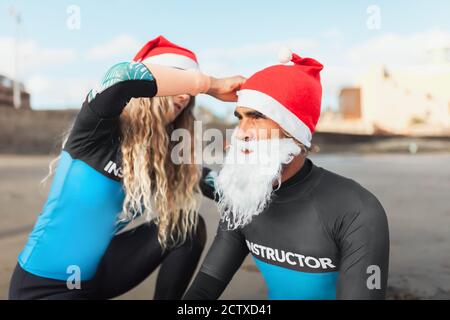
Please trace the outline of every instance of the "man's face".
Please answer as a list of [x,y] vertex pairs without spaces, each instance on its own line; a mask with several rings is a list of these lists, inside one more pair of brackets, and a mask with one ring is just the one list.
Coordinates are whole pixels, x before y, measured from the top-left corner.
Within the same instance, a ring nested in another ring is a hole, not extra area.
[[276,138],[284,138],[285,136],[282,129],[279,124],[272,120],[267,117],[261,113],[253,109],[245,107],[237,107],[235,110],[234,115],[239,119],[239,123],[236,129],[236,138],[240,140],[248,141],[255,140],[260,140]]
[[301,153],[301,147],[291,138],[287,138],[280,126],[275,122],[254,109],[237,106],[235,114],[239,119],[239,123],[232,137],[223,166],[215,182],[216,190],[219,196],[218,206],[222,219],[227,221],[230,228],[242,227],[251,222],[252,218],[262,212],[269,204],[272,197],[273,185],[281,183],[281,174],[284,166],[290,163],[294,157]]

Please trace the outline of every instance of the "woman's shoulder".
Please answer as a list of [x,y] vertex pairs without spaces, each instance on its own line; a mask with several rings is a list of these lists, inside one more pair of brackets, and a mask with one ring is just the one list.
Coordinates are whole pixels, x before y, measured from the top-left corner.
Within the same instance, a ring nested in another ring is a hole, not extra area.
[[155,80],[153,76],[147,67],[143,63],[139,62],[135,62],[123,62],[117,63],[111,67],[109,69],[105,74],[102,79],[97,86],[97,87],[91,90],[88,95],[88,102],[91,102],[96,96],[104,91],[109,88],[121,82],[132,80],[142,80],[153,81]]

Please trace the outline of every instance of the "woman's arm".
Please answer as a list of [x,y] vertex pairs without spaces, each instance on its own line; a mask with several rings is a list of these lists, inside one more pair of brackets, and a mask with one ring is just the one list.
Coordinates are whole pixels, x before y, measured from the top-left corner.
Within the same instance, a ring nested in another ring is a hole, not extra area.
[[154,77],[156,81],[157,89],[156,96],[172,96],[182,94],[188,94],[194,96],[208,91],[211,85],[211,78],[197,70],[185,70],[153,64],[143,63]]
[[110,68],[103,78],[98,88],[91,90],[88,95],[87,100],[92,110],[101,118],[110,118],[118,116],[128,103],[131,98],[138,98],[142,97],[149,98],[156,96],[171,96],[181,94],[185,94],[196,95],[201,93],[205,93],[226,101],[235,101],[236,91],[245,80],[243,77],[233,77],[221,79],[217,79],[204,74],[196,70],[184,70],[158,65],[150,64],[146,64],[139,62],[123,62],[117,64]]
[[146,66],[155,77],[157,85],[157,96],[171,96],[181,94],[185,94],[196,95],[201,93],[205,93],[223,101],[236,101],[237,99],[236,92],[245,81],[246,79],[240,76],[236,76],[218,79],[207,75],[197,70],[184,70],[158,65],[144,63]]
[[85,102],[96,115],[99,118],[113,118],[119,116],[128,103],[130,99],[142,97],[151,98],[157,94],[157,84],[154,76],[144,64],[133,62],[123,62],[114,65],[109,69],[103,77],[98,86],[90,91]]

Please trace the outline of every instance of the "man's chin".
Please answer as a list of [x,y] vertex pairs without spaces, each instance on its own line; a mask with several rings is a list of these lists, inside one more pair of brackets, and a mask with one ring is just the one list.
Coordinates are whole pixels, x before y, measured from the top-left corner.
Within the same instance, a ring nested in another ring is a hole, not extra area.
[[[229,176],[220,176],[217,185],[219,196],[218,206],[222,219],[229,221],[234,226],[231,228],[242,227],[251,222],[254,217],[260,214],[269,203],[273,192],[272,182],[272,178],[266,176],[264,181],[262,176],[248,172],[234,173],[228,172]],[[239,181],[233,182],[234,179]]]
[[[261,213],[269,205],[273,191],[273,185],[278,183],[281,173],[284,164],[288,163],[292,156],[298,153],[298,147],[293,141],[289,140],[279,141],[279,148],[271,151],[269,149],[258,147],[258,143],[264,144],[261,142],[254,142],[255,149],[244,145],[231,145],[223,167],[216,180],[216,187],[219,197],[219,210],[223,219],[229,221],[235,226],[243,226],[249,223],[253,218]],[[251,152],[246,154],[241,151],[246,150]],[[238,155],[237,159],[234,155]]]

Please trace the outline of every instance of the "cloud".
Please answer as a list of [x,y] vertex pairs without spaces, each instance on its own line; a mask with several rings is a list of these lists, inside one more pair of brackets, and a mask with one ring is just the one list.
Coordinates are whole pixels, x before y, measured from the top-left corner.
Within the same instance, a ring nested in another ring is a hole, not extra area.
[[[45,103],[50,102],[56,105],[65,106],[72,104],[80,105],[80,93],[85,94],[87,81],[84,79],[58,77],[50,77],[46,75],[52,73],[52,67],[59,69],[71,63],[77,59],[77,53],[73,49],[65,48],[45,48],[33,40],[27,39],[22,39],[19,45],[19,79],[24,82],[27,89],[31,94],[33,108],[36,101]],[[14,62],[14,39],[11,37],[0,37],[0,46],[2,49],[0,52],[0,73],[11,78],[15,77]],[[76,94],[74,91],[84,89]]]
[[[384,33],[355,44],[349,45],[345,42],[345,34],[337,32],[325,32],[321,34],[323,38],[314,55],[326,66],[322,72],[322,83],[324,90],[324,96],[327,107],[330,103],[337,108],[339,91],[342,87],[357,85],[360,77],[374,65],[384,65],[389,69],[405,68],[423,66],[430,69],[436,61],[436,57],[441,58],[440,54],[433,54],[433,50],[437,50],[450,47],[450,32],[437,29],[408,34]],[[335,42],[326,41],[331,35],[335,36],[340,40]]]
[[289,46],[293,51],[309,49],[316,47],[319,44],[315,41],[310,39],[289,39],[291,40],[280,41],[276,41],[257,43],[250,43],[242,46],[231,48],[210,48],[203,51],[203,55],[208,56],[214,56],[220,58],[234,59],[239,58],[252,58],[256,56],[265,56],[275,54],[276,58],[279,49],[284,46]]
[[441,48],[450,47],[450,32],[439,30],[430,30],[432,31],[416,33],[408,35],[391,34],[386,34],[376,37],[365,42],[354,46],[348,51],[346,56],[348,63],[356,65],[383,64],[394,67],[403,66],[408,66],[422,64],[430,62],[430,52]]
[[[284,44],[302,56],[315,57],[325,65],[322,75],[325,104],[336,106],[339,91],[342,86],[355,85],[359,77],[374,64],[383,64],[390,68],[415,66],[425,64],[430,60],[430,52],[437,48],[450,47],[450,32],[445,30],[432,30],[409,34],[381,33],[358,43],[346,38],[346,34],[337,29],[324,30],[317,38],[297,38],[265,42],[255,42],[233,47],[217,47],[204,49],[197,52],[202,70],[206,73],[216,76],[224,76],[238,74],[249,76],[264,67],[278,63],[278,51]],[[129,35],[123,34],[93,47],[81,56],[71,49],[63,48],[45,48],[31,40],[22,40],[20,50],[21,72],[28,89],[32,93],[33,105],[44,107],[50,105],[79,106],[90,88],[95,85],[98,75],[88,74],[84,77],[63,76],[55,77],[49,70],[49,66],[58,65],[67,65],[80,57],[84,59],[83,64],[93,64],[99,59],[117,61],[117,59],[131,59],[143,43]],[[13,75],[13,37],[0,37],[0,74]],[[67,73],[72,72],[69,67]]]
[[214,75],[222,76],[234,74],[241,74],[248,76],[268,65],[277,64],[277,50],[283,45],[288,45],[294,52],[298,52],[302,56],[311,56],[323,63],[325,67],[322,73],[322,80],[324,100],[324,107],[331,105],[337,108],[339,91],[342,87],[347,86],[357,85],[359,77],[363,74],[374,64],[382,64],[390,68],[409,67],[433,63],[431,51],[442,48],[450,48],[450,32],[442,30],[432,30],[410,34],[384,33],[355,44],[346,38],[346,34],[338,29],[329,29],[323,31],[318,38],[293,39],[286,41],[279,41],[260,43],[254,43],[232,48],[211,48],[199,53],[201,67],[205,71]]
[[[66,107],[79,107],[88,91],[95,86],[97,79],[90,75],[82,76],[74,76],[68,75],[74,70],[67,67],[67,75],[53,75],[50,67],[55,66],[60,67],[74,62],[79,56],[74,50],[66,48],[47,48],[43,47],[33,40],[25,39],[20,42],[19,55],[20,68],[19,73],[20,79],[24,82],[27,89],[31,94],[32,102],[33,107],[41,108]],[[130,56],[136,52],[139,47],[139,43],[132,37],[125,35],[121,35],[108,42],[94,47],[87,51],[87,53],[80,57],[90,60],[113,58],[122,54]],[[0,73],[10,77],[14,77],[14,39],[11,37],[0,37]]]
[[37,74],[30,77],[26,80],[26,85],[28,90],[33,93],[33,95],[37,94],[37,95],[41,94],[45,94],[46,92],[52,88],[52,84],[48,77],[45,77]]
[[85,56],[87,59],[94,60],[116,58],[116,57],[125,56],[131,59],[135,55],[142,45],[142,44],[132,36],[126,34],[122,34],[106,42],[93,47],[87,51]]
[[[45,48],[41,46],[33,40],[25,39],[20,42],[19,49],[19,74],[23,75],[30,72],[56,65],[61,66],[70,62],[76,59],[77,55],[74,50],[65,48]],[[0,37],[0,46],[2,49],[0,52],[0,73],[4,74],[10,77],[14,76],[14,39],[11,37]]]
[[88,76],[84,77],[79,77],[67,76],[65,77],[45,76],[39,73],[30,75],[25,82],[26,86],[31,93],[32,103],[33,107],[41,108],[45,109],[50,108],[76,108],[80,107],[90,89],[96,85],[97,79]]
[[208,48],[198,53],[200,65],[203,71],[219,76],[234,74],[242,74],[249,75],[255,71],[255,65],[261,68],[278,62],[278,52],[282,46],[287,46],[302,55],[308,51],[310,51],[318,46],[318,42],[313,39],[290,39],[277,41],[254,43],[249,43],[238,47],[226,48]]

